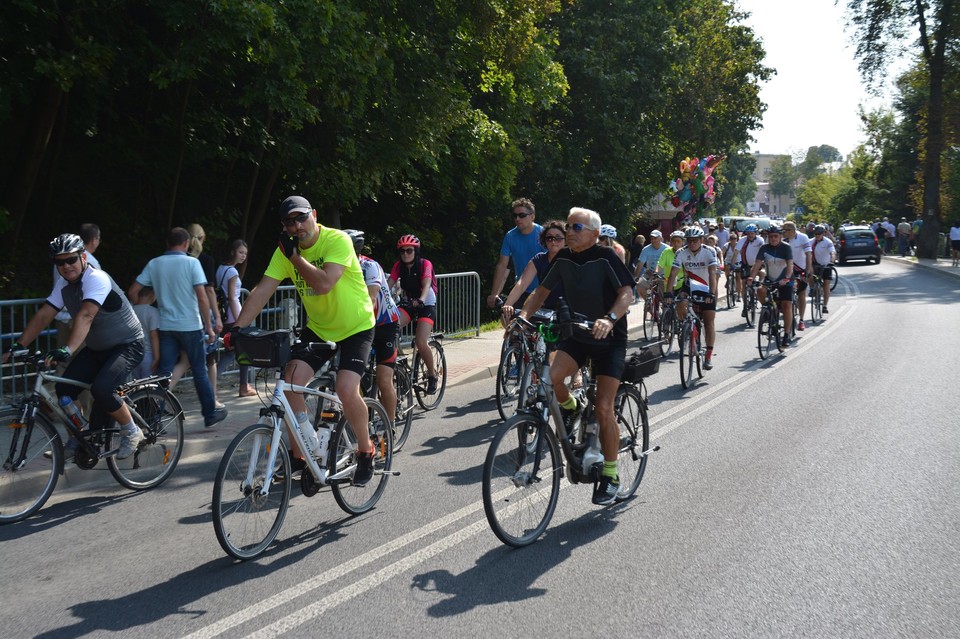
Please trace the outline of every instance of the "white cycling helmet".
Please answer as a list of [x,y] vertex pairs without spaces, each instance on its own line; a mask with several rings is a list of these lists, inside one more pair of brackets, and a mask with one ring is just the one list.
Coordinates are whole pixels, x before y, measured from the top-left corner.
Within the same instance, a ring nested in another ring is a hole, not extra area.
[[617,235],[617,229],[613,226],[609,224],[603,224],[600,229],[600,237],[605,237],[613,239],[616,239]]

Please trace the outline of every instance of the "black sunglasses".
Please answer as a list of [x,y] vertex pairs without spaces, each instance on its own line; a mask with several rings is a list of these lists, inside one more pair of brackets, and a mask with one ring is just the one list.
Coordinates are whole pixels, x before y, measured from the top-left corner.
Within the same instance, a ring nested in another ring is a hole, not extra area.
[[307,220],[310,214],[309,212],[304,212],[294,216],[286,218],[282,221],[284,227],[291,227],[298,223],[302,224]]
[[74,255],[68,258],[60,259],[54,259],[53,261],[56,266],[61,266],[70,265],[74,264],[80,259],[78,255]]

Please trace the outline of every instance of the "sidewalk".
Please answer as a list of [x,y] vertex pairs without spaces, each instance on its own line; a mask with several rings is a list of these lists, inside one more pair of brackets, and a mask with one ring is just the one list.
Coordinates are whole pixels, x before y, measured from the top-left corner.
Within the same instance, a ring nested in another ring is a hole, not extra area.
[[933,259],[919,258],[910,256],[906,257],[901,257],[898,255],[887,255],[882,258],[900,263],[913,265],[922,268],[943,273],[955,277],[960,277],[960,267],[953,267],[951,258],[941,258]]

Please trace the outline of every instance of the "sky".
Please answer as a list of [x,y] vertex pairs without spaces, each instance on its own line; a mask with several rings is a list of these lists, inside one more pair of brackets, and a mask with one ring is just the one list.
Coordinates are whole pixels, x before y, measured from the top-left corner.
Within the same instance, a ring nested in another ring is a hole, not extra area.
[[852,33],[844,31],[845,1],[834,5],[834,0],[734,0],[739,10],[753,14],[745,21],[762,41],[767,55],[764,64],[777,70],[777,74],[761,87],[760,99],[768,106],[763,118],[763,128],[753,132],[752,153],[803,155],[810,146],[833,145],[846,158],[864,138],[858,114],[858,106],[863,103],[868,111],[889,104],[889,97],[877,98],[870,97],[858,72]]

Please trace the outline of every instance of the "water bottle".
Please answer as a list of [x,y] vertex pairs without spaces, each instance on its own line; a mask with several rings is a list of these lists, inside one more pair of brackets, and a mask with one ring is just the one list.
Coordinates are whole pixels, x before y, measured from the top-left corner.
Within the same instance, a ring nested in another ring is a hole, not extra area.
[[319,449],[319,443],[316,431],[304,414],[296,420],[297,424],[297,428],[302,438],[307,449],[305,452],[313,457],[318,457],[317,453]]
[[80,409],[70,396],[61,396],[59,402],[61,407],[76,427],[81,430],[86,426],[87,422]]
[[317,447],[315,450],[314,455],[320,465],[325,464],[332,430],[328,424],[322,423],[316,428]]

